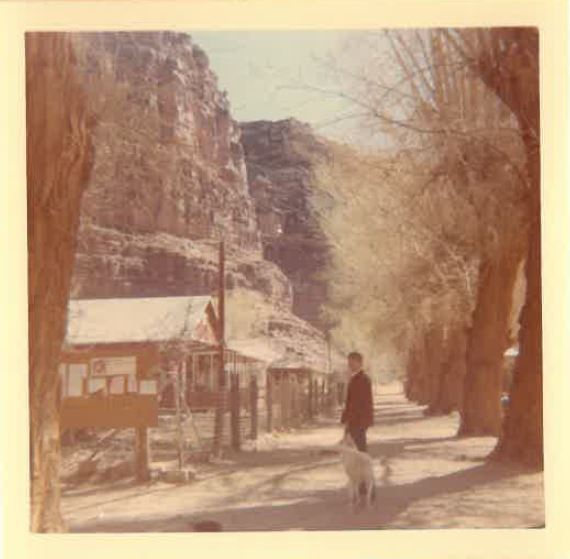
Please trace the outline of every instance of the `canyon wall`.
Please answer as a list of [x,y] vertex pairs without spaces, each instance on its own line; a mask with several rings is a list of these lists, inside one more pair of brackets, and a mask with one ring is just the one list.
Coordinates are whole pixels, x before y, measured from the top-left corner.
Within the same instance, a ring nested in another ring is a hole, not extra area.
[[267,340],[279,340],[288,351],[324,356],[325,347],[322,332],[293,314],[294,294],[286,269],[264,258],[255,203],[250,192],[240,128],[232,118],[226,94],[219,89],[206,55],[187,34],[167,32],[83,33],[75,35],[75,45],[81,65],[84,86],[97,121],[94,136],[94,161],[92,175],[83,201],[72,293],[76,297],[111,297],[215,294],[217,282],[217,241],[224,239],[226,243],[226,280],[229,291],[243,294],[244,300],[262,298],[261,311],[254,327],[240,328],[239,316],[229,308],[228,321],[235,320],[231,331],[235,337],[265,336]]
[[260,248],[255,215],[249,195],[239,128],[232,119],[225,94],[218,90],[216,77],[209,68],[207,56],[186,34],[164,32],[160,33],[98,33],[78,35],[76,43],[82,56],[85,84],[97,115],[96,155],[92,177],[83,207],[82,222],[131,233],[154,233],[159,231],[191,239],[207,239],[223,237],[234,244],[253,250]]
[[293,290],[293,310],[297,315],[322,329],[326,328],[325,320],[321,313],[321,307],[326,298],[326,282],[322,275],[327,263],[328,252],[325,238],[311,202],[315,178],[315,167],[331,156],[328,142],[314,133],[310,126],[293,119],[277,121],[255,121],[241,124],[242,136],[251,194],[255,202],[258,222],[262,238],[264,258],[276,263],[291,281]]

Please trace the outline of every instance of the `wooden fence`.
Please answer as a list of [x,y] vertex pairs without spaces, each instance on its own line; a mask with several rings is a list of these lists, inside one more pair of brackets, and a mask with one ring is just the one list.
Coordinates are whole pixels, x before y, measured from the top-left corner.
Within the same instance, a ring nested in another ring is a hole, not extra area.
[[[333,414],[338,405],[338,388],[336,383],[310,379],[301,382],[293,376],[284,375],[277,381],[268,374],[266,384],[259,386],[256,378],[252,379],[247,387],[239,386],[237,376],[230,377],[230,385],[224,395],[217,392],[191,392],[187,394],[191,419],[186,419],[185,424],[191,422],[193,426],[184,428],[189,438],[199,439],[198,445],[202,450],[211,449],[213,441],[215,409],[217,405],[224,405],[225,419],[222,445],[239,451],[244,440],[255,440],[262,433],[295,429],[320,416]],[[162,408],[161,415],[173,412]]]

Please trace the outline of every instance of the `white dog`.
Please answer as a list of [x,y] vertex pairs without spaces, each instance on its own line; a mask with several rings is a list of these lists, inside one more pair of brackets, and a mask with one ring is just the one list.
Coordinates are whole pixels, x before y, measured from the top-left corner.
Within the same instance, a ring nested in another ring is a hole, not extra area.
[[357,449],[355,444],[349,433],[345,433],[343,437],[335,447],[340,451],[345,472],[348,478],[348,493],[349,505],[354,509],[360,500],[360,488],[362,483],[365,488],[365,502],[366,506],[370,506],[374,498],[374,480],[373,463],[372,459],[368,454]]

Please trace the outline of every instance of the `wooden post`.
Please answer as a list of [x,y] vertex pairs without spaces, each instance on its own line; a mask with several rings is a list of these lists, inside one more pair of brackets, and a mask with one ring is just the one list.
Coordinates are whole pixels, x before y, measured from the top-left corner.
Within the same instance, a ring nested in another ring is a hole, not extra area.
[[286,429],[288,427],[288,423],[287,394],[287,375],[282,372],[280,380],[280,401],[281,417],[280,426],[282,430]]
[[187,370],[186,358],[184,358],[180,364],[180,371],[181,369],[180,375],[181,397],[181,402],[182,410],[184,411],[187,398],[188,387],[187,374],[188,368]]
[[240,416],[240,403],[239,382],[239,378],[237,374],[232,374],[230,378],[231,380],[230,387],[231,391],[230,408],[231,432],[231,445],[233,450],[239,451],[241,447]]
[[315,379],[313,382],[313,390],[314,404],[313,404],[315,415],[319,415],[319,408],[318,387],[318,380]]
[[302,392],[302,386],[300,377],[297,374],[296,381],[296,403],[297,425],[300,426],[303,422],[303,413],[304,415]]
[[310,417],[314,418],[317,414],[318,412],[316,408],[315,401],[316,401],[315,394],[315,382],[311,374],[311,382],[310,380],[311,386],[310,394],[311,396],[311,406],[312,416]]
[[256,440],[258,436],[258,388],[257,379],[254,375],[250,382],[250,403],[251,425],[250,439]]
[[308,378],[308,416],[309,420],[313,418],[314,414],[313,403],[313,386],[312,375],[313,374],[309,373]]
[[297,395],[296,386],[296,375],[291,376],[290,393],[290,409],[291,423],[293,427],[298,427],[298,423],[297,420],[298,416],[296,406],[296,399]]
[[299,425],[298,400],[298,389],[297,376],[293,375],[291,379],[291,399],[290,397],[291,405],[291,412],[292,424],[296,429]]
[[281,373],[280,378],[279,392],[280,408],[281,413],[280,414],[280,427],[283,431],[286,427],[287,410],[286,403],[286,375],[283,373]]
[[285,376],[285,383],[284,387],[285,393],[285,429],[291,429],[291,373],[287,373]]
[[266,375],[266,398],[267,424],[267,432],[272,432],[273,426],[273,405],[272,382],[272,375],[268,372]]
[[176,373],[175,388],[176,421],[177,429],[177,448],[178,468],[182,469],[184,462],[184,440],[182,426],[181,405],[182,389],[181,391],[182,379],[182,362],[178,364]]
[[327,329],[326,334],[327,356],[327,360],[329,378],[332,373],[332,359],[331,338],[331,331]]
[[192,378],[191,391],[195,391],[199,375],[198,366],[198,360],[195,354],[193,353],[191,354],[192,372]]
[[142,483],[150,480],[150,471],[149,464],[150,460],[149,451],[149,444],[146,427],[137,427],[135,430],[135,477],[137,482]]

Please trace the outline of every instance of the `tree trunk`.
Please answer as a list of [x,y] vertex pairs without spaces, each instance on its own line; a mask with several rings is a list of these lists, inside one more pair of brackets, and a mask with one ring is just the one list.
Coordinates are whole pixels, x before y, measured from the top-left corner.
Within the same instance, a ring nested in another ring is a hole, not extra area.
[[67,308],[80,212],[81,197],[91,165],[91,148],[87,110],[83,94],[75,79],[73,53],[69,35],[54,33],[28,33],[26,37],[27,166],[28,212],[29,364],[31,515],[31,530],[36,532],[63,531],[65,527],[60,511],[59,465],[60,457],[60,441],[58,408],[59,386],[58,366],[61,347],[65,335]]
[[463,386],[466,369],[466,334],[463,325],[452,329],[446,344],[446,357],[441,369],[441,375],[437,397],[432,406],[435,413],[444,414],[448,414],[455,410],[462,410]]
[[[543,402],[542,379],[542,316],[541,293],[541,234],[540,211],[540,147],[533,134],[529,131],[523,135],[527,153],[527,165],[530,184],[530,210],[531,220],[526,268],[527,289],[525,302],[521,315],[519,337],[519,354],[515,366],[510,403],[502,432],[494,456],[501,459],[510,459],[541,468],[543,464]],[[538,123],[538,115],[533,121]]]
[[467,368],[463,392],[463,404],[459,436],[498,436],[501,428],[501,399],[504,353],[508,346],[509,328],[514,287],[521,258],[520,251],[515,247],[508,246],[497,258],[483,260],[480,267],[477,302],[472,321],[467,348]]
[[426,362],[427,396],[427,400],[428,406],[426,410],[426,415],[435,415],[441,413],[438,407],[439,397],[443,380],[442,378],[444,359],[444,340],[442,327],[436,326],[432,326],[427,334],[425,343],[427,358]]
[[426,359],[425,336],[418,336],[417,341],[413,345],[410,351],[407,370],[408,376],[406,384],[407,386],[406,391],[410,400],[422,405],[429,403],[428,394],[428,385],[426,373]]
[[511,110],[518,120],[525,146],[529,184],[529,205],[530,225],[525,272],[527,284],[525,303],[521,314],[519,336],[519,355],[516,361],[510,403],[505,422],[494,456],[498,458],[507,458],[542,467],[543,459],[542,386],[542,321],[541,288],[540,161],[539,36],[537,28],[512,28],[498,27],[478,33],[490,35],[490,40],[476,55],[474,68],[484,82]]
[[423,405],[428,403],[428,387],[426,373],[425,339],[423,334],[416,343],[413,354],[413,381],[414,401],[419,404]]
[[413,402],[417,401],[418,395],[417,362],[416,353],[416,349],[413,345],[408,351],[408,354],[406,366],[406,373],[404,385],[404,392],[407,399]]

